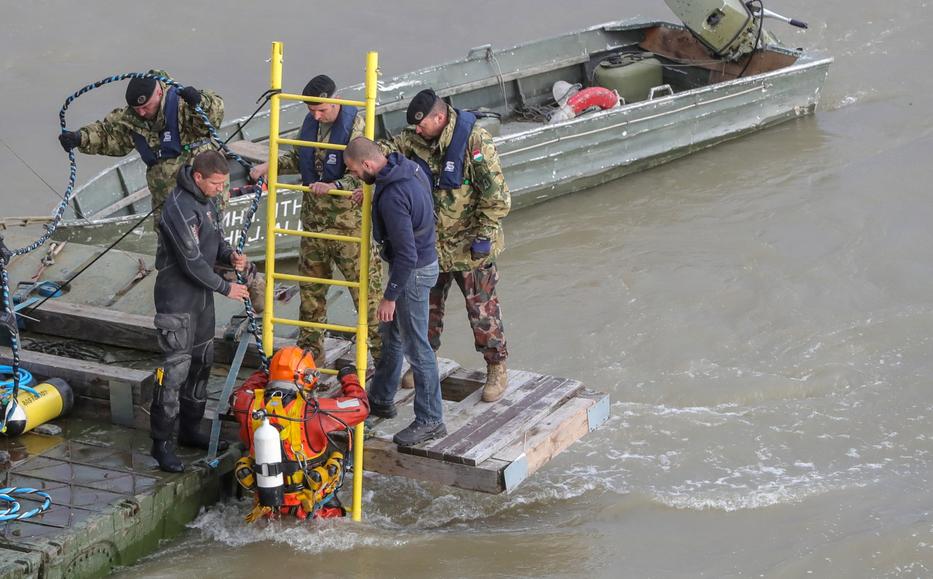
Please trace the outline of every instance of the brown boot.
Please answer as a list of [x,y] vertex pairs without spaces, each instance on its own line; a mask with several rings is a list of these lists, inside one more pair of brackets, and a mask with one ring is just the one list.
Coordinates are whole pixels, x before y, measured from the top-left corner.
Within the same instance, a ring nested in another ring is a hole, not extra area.
[[400,383],[400,387],[404,389],[412,389],[415,387],[412,369],[410,365],[407,371],[402,375]]
[[507,368],[504,362],[496,364],[487,364],[487,376],[482,395],[482,400],[486,402],[494,402],[502,397],[506,389],[508,382]]

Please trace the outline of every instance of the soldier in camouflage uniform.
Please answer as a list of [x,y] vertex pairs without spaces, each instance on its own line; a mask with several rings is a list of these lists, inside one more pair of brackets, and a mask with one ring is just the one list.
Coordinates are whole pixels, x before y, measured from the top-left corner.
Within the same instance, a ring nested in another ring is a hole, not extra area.
[[[192,87],[177,89],[151,78],[132,78],[128,84],[125,96],[128,106],[114,110],[102,120],[90,124],[74,132],[63,132],[58,138],[67,152],[76,147],[84,154],[122,157],[136,149],[147,165],[147,179],[153,210],[152,228],[157,231],[163,202],[175,186],[178,169],[190,163],[197,154],[212,148],[209,132],[202,119],[193,109],[199,105],[215,127],[219,127],[224,115],[224,104],[221,97],[209,91],[199,91]],[[175,111],[166,111],[166,103],[170,100],[177,103]],[[151,70],[150,74],[170,77],[165,71]],[[171,145],[178,148],[172,152]]]
[[[507,385],[506,361],[508,354],[496,289],[498,275],[495,260],[504,247],[504,236],[500,222],[509,212],[511,203],[509,190],[503,176],[492,137],[486,130],[476,125],[474,114],[451,108],[431,90],[427,89],[417,94],[407,109],[407,121],[415,127],[406,128],[384,147],[396,150],[419,163],[432,178],[437,226],[437,249],[441,272],[430,297],[429,340],[435,351],[439,348],[447,295],[452,283],[456,282],[464,296],[477,351],[482,353],[487,363],[487,377],[482,398],[489,403],[502,397]],[[410,387],[410,376],[406,374],[402,386]]]
[[[153,219],[151,225],[158,233],[162,204],[175,186],[178,171],[199,153],[213,149],[208,128],[194,109],[197,105],[205,112],[214,127],[219,127],[224,118],[224,104],[221,97],[210,91],[199,91],[192,87],[178,88],[151,78],[134,78],[129,81],[125,95],[127,106],[113,110],[104,120],[92,123],[74,132],[65,131],[58,137],[66,152],[76,147],[84,154],[115,156],[124,156],[136,149],[147,166],[147,182],[150,193]],[[256,274],[255,266],[251,265],[247,279],[251,300],[257,312],[261,312],[265,285],[264,277]],[[219,268],[217,272],[230,282],[236,282],[236,273],[230,268]],[[228,191],[213,200],[220,212],[226,207]],[[166,71],[150,70],[149,74],[171,78]]]
[[[301,213],[302,230],[348,236],[359,236],[361,221],[360,208],[347,197],[328,194],[332,189],[354,190],[362,186],[362,181],[345,172],[342,151],[302,147],[281,155],[278,162],[278,174],[301,174],[303,184],[312,190],[303,194]],[[354,281],[360,277],[360,245],[350,242],[301,237],[299,273],[304,276],[328,279],[333,277],[332,263],[347,280]],[[327,103],[311,103],[299,138],[303,140],[347,145],[349,141],[363,134],[365,115],[354,107]],[[376,310],[382,295],[382,264],[374,250],[370,258],[368,300],[369,339],[372,356],[378,360],[381,351]],[[321,323],[326,322],[326,297],[328,286],[323,284],[300,283],[300,320]],[[319,364],[324,360],[323,330],[301,327],[298,346],[311,350]],[[324,74],[310,80],[303,91],[304,96],[331,98],[335,92],[335,82]],[[250,174],[254,180],[268,173],[268,162],[254,168]],[[348,287],[355,307],[359,308],[358,289]]]

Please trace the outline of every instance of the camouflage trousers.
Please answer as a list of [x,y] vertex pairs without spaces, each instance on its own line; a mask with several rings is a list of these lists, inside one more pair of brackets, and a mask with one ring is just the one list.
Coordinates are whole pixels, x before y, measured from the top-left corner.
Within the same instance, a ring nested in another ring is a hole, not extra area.
[[[299,275],[326,279],[333,278],[333,264],[337,268],[346,280],[354,281],[358,279],[360,267],[359,258],[359,248],[357,244],[338,241],[302,237],[301,242],[299,262]],[[376,310],[382,296],[382,263],[375,251],[371,253],[368,292],[368,333],[370,350],[374,359],[379,359],[382,344],[378,329]],[[310,322],[325,323],[327,318],[326,294],[330,286],[322,284],[300,283],[300,320]],[[323,330],[312,328],[301,328],[297,345],[313,352],[316,360],[321,363],[324,353]],[[359,312],[359,294],[357,288],[347,288],[350,292],[355,307]]]
[[485,267],[466,271],[441,272],[435,285],[430,292],[430,303],[428,337],[431,346],[436,352],[440,346],[440,339],[444,325],[443,321],[446,301],[451,284],[455,281],[464,296],[468,318],[474,335],[475,349],[482,354],[488,364],[498,364],[507,359],[508,353],[496,288],[499,278],[496,264],[492,263]]

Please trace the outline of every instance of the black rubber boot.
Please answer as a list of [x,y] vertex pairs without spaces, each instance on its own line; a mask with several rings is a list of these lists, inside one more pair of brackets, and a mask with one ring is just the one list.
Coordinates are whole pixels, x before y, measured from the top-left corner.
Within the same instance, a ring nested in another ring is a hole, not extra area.
[[[210,438],[209,433],[203,433],[200,428],[205,409],[205,404],[187,404],[183,400],[180,421],[178,441],[179,445],[187,447],[205,450],[209,450]],[[218,452],[225,451],[229,446],[227,441],[220,439],[218,446]]]
[[179,473],[184,471],[184,465],[179,458],[175,455],[172,443],[168,440],[153,440],[152,451],[152,456],[156,459],[159,464],[160,470],[171,473]]

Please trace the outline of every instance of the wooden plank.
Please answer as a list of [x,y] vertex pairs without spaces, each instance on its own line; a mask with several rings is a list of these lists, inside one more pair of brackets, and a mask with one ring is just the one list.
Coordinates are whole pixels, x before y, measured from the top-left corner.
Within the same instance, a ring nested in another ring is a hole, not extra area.
[[497,452],[493,458],[509,463],[503,474],[506,492],[511,492],[522,482],[550,461],[560,453],[589,432],[589,410],[601,400],[609,395],[585,390],[579,396],[572,398],[540,422],[531,427],[513,443]]
[[[120,381],[128,383],[137,389],[152,385],[154,381],[154,373],[138,370],[73,359],[25,350],[20,350],[20,364],[38,377],[59,377],[68,382],[77,395],[83,395],[90,389],[104,385],[111,381]],[[10,364],[12,360],[12,352],[8,348],[0,347],[0,364]]]
[[508,445],[510,441],[520,436],[527,430],[546,417],[583,387],[581,382],[574,380],[563,380],[548,390],[543,386],[535,393],[540,392],[540,398],[531,401],[532,396],[498,415],[495,419],[478,425],[475,431],[445,454],[445,460],[449,457],[457,457],[467,464],[477,464],[492,456],[498,450]]
[[399,476],[461,488],[467,490],[496,494],[505,491],[502,472],[508,463],[495,459],[490,459],[477,467],[439,461],[419,456],[400,453],[397,446],[390,441],[378,439],[368,439],[364,446],[364,466],[365,470],[387,475]]
[[582,388],[582,384],[577,381],[547,376],[534,380],[515,392],[510,397],[505,397],[478,415],[471,418],[469,422],[443,440],[441,444],[431,448],[431,453],[441,453],[445,460],[475,465],[489,457],[497,450],[505,446],[528,427],[549,414],[564,401]]
[[[402,452],[443,460],[443,453],[433,450],[448,443],[451,439],[451,435],[457,432],[475,416],[486,410],[491,405],[481,401],[482,391],[476,390],[466,398],[447,409],[445,404],[444,421],[449,435],[442,439],[424,444],[405,448]],[[508,372],[509,378],[505,395],[496,404],[501,403],[528,384],[536,380],[546,378],[538,374],[529,372],[512,370]]]
[[[48,299],[40,308],[24,312],[39,321],[26,320],[27,331],[152,352],[160,353],[152,316],[125,313],[109,309]],[[229,364],[232,360],[237,343],[224,339],[222,328],[218,328],[215,336],[214,351],[216,363]],[[244,360],[244,366],[254,368],[259,366],[258,351],[255,344],[251,344]],[[333,357],[338,359],[345,351],[341,340],[334,339],[326,342],[341,351]],[[274,344],[275,349],[294,343],[293,340],[276,337]],[[329,349],[327,356],[332,357]]]
[[228,143],[228,147],[234,152],[241,156],[254,160],[265,162],[269,161],[269,153],[268,142],[257,143],[245,139]]
[[154,352],[160,352],[156,339],[156,331],[152,323],[152,316],[125,313],[105,308],[101,308],[51,299],[47,301],[38,309],[26,309],[25,314],[39,321],[25,319],[27,331],[77,339],[104,344]]

